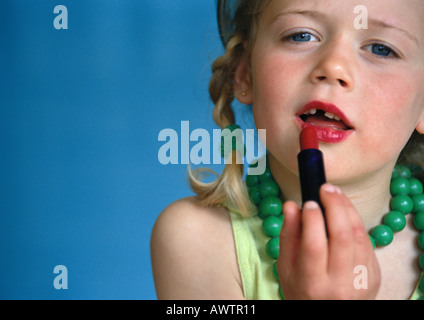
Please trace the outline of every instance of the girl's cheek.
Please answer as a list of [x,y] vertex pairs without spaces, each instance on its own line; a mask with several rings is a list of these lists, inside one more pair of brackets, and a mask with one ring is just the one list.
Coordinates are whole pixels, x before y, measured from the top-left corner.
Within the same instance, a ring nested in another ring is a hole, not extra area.
[[416,83],[410,80],[412,76],[400,73],[395,75],[386,75],[383,77],[379,77],[373,80],[368,80],[367,91],[366,95],[371,107],[374,111],[374,115],[370,115],[371,118],[375,120],[385,120],[399,125],[404,121],[416,117],[416,102],[417,92]]
[[266,61],[263,65],[263,69],[256,73],[253,84],[253,88],[254,106],[255,104],[261,105],[262,112],[268,112],[270,117],[277,116],[281,116],[290,111],[288,106],[293,107],[300,98],[295,94],[301,89],[299,75],[299,68],[298,70],[286,63],[280,63],[278,59],[277,61],[273,62]]

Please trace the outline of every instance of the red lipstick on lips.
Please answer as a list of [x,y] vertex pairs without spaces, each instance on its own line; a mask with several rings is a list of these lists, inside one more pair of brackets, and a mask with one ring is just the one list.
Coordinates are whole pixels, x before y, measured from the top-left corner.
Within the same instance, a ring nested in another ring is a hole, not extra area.
[[313,128],[316,132],[319,141],[330,143],[337,143],[342,142],[348,138],[353,132],[353,128],[346,116],[337,106],[319,101],[312,101],[305,105],[297,115],[297,120],[298,124],[302,130],[306,128]]

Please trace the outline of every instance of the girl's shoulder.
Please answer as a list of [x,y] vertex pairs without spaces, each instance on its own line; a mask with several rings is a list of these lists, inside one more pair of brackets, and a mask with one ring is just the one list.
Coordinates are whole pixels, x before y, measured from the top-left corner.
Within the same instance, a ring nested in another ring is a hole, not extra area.
[[153,236],[156,233],[162,236],[168,236],[171,234],[178,237],[191,237],[202,238],[211,233],[216,234],[218,232],[222,232],[230,226],[230,218],[228,211],[223,207],[203,207],[198,204],[195,197],[188,197],[174,202],[164,209],[164,210],[159,216],[155,224],[153,231]]
[[243,298],[231,223],[229,211],[222,207],[202,207],[197,204],[195,197],[178,200],[168,206],[159,216],[152,231],[151,242],[151,254],[153,270],[158,298],[173,299],[221,299],[225,297],[232,299]]

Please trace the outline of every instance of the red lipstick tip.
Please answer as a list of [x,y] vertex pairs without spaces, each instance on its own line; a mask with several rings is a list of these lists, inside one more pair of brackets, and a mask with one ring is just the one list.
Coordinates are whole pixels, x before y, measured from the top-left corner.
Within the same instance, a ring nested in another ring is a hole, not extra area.
[[313,128],[309,127],[304,129],[303,129],[300,135],[300,143],[301,149],[302,151],[308,149],[318,149],[318,139],[316,131]]

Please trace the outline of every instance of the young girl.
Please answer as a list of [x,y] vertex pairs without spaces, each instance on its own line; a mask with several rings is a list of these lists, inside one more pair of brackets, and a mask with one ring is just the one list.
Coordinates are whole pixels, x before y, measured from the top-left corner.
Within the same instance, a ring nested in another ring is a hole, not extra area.
[[[154,228],[151,242],[152,260],[158,299],[330,299],[419,299],[423,297],[424,280],[420,280],[424,263],[424,232],[422,185],[410,176],[411,171],[396,163],[422,165],[422,138],[424,127],[424,3],[420,0],[344,0],[247,0],[227,1],[218,4],[237,8],[232,21],[221,21],[222,31],[228,22],[233,28],[231,35],[225,34],[226,53],[214,62],[210,88],[211,97],[215,104],[213,118],[221,128],[236,124],[230,102],[235,98],[245,105],[252,105],[256,127],[266,129],[267,171],[261,176],[248,176],[246,184],[242,179],[242,166],[233,161],[215,182],[206,184],[197,180],[196,172],[190,174],[191,183],[198,196],[173,203],[161,214]],[[325,211],[325,220],[318,204],[310,201],[302,205],[297,164],[300,131],[306,127],[315,128],[324,157],[327,182],[320,188],[320,198]],[[266,208],[265,201],[272,202],[271,209]],[[276,198],[285,204],[279,207]]]

